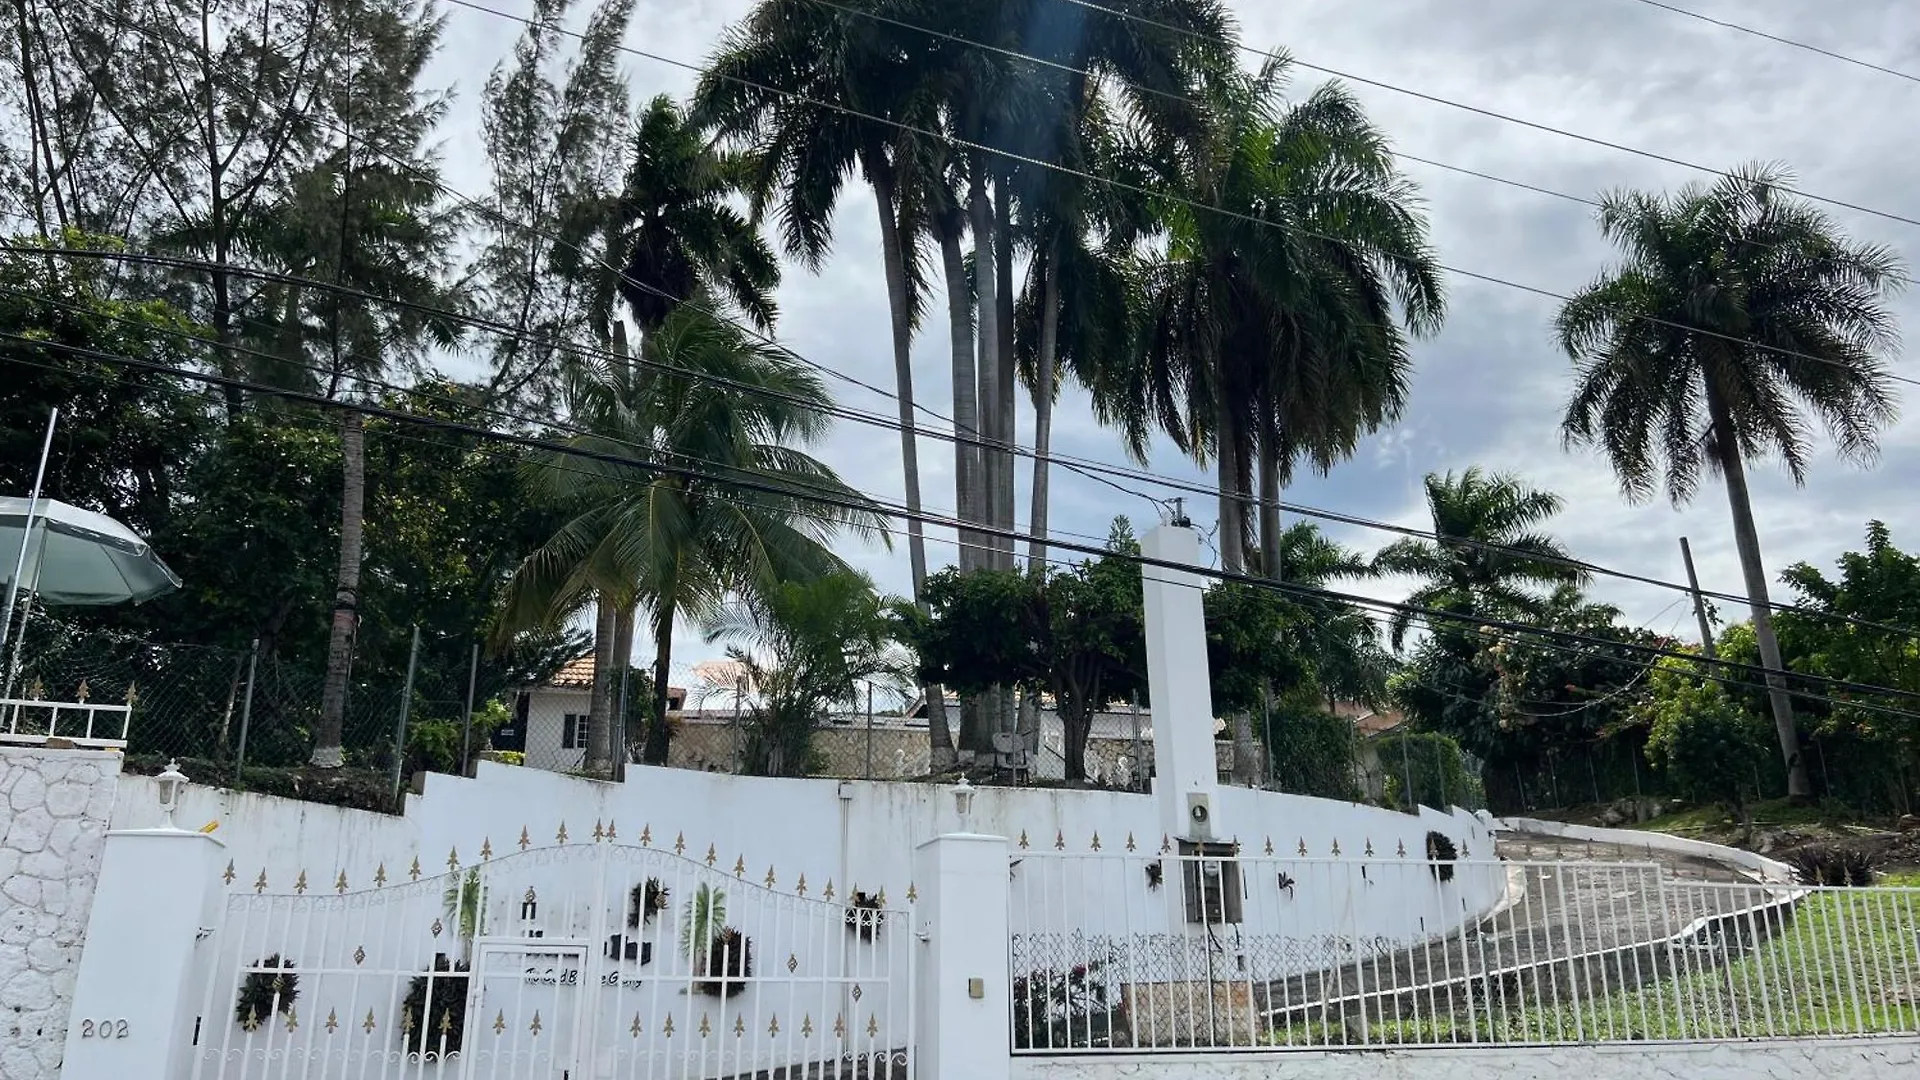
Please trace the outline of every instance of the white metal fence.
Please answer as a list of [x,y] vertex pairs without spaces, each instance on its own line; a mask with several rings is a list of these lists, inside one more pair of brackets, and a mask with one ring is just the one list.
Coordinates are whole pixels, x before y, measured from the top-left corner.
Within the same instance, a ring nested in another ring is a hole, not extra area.
[[[1170,1047],[1242,1050],[1410,1045],[1736,1039],[1920,1033],[1920,888],[1830,888],[1681,879],[1657,865],[1372,857],[1323,860],[1240,855],[1224,853],[1029,855],[1014,860],[1011,884],[1012,1047],[1015,1053],[1128,1052]],[[1459,882],[1492,873],[1504,875],[1508,893],[1491,915],[1442,917]],[[1289,918],[1308,904],[1339,910],[1338,929],[1325,933],[1326,918]],[[1306,934],[1289,929],[1290,921],[1320,928]]]
[[127,747],[132,703],[119,704],[79,702],[60,702],[28,698],[0,698],[0,742],[42,745],[53,739],[63,739],[78,747],[101,748],[123,748]]
[[194,1053],[197,1080],[592,1077],[705,1080],[787,1069],[819,1077],[906,1077],[912,1053],[912,905],[901,898],[834,892],[831,883],[782,882],[688,852],[603,839],[598,825],[594,841],[490,856],[468,867],[451,852],[441,873],[381,866],[370,880],[350,882],[338,871],[277,884],[233,880]]

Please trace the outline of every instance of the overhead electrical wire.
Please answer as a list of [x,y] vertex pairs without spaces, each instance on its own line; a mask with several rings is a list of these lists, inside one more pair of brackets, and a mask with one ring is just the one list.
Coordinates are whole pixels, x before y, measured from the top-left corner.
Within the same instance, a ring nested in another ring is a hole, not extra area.
[[[1233,48],[1269,60],[1283,57],[1293,65],[1382,90],[1503,122],[1711,175],[1729,177],[1727,171],[1684,159],[1521,117],[1300,59],[1292,54],[1280,54],[1236,41]],[[1920,226],[1920,219],[1784,185],[1776,185],[1777,190],[1813,201],[1909,225]],[[1198,32],[1134,13],[1122,11],[1088,0],[1052,0],[1191,38],[1202,38]],[[480,7],[471,0],[448,0],[462,7]]]
[[1636,0],[1636,2],[1680,16],[1815,54],[1861,68],[1896,77],[1909,82],[1920,83],[1920,76],[1907,72],[1730,21],[1724,20],[1657,0]]
[[[1508,632],[1528,634],[1547,639],[1530,643],[1535,647],[1562,655],[1590,655],[1593,650],[1612,650],[1655,655],[1655,659],[1638,662],[1615,657],[1614,662],[1627,664],[1643,674],[1657,666],[1661,659],[1673,658],[1707,666],[1728,666],[1750,670],[1764,670],[1730,661],[1709,660],[1697,655],[1584,634],[1477,616],[1420,609],[1411,605],[1350,594],[1335,593],[1323,588],[1285,583],[1164,562],[1102,546],[1060,544],[1055,546],[1106,557],[1182,570],[1218,580],[1228,580],[1297,597],[1333,600],[1359,612],[1380,615],[1411,609],[1410,618],[1431,632],[1444,626],[1455,629],[1462,623],[1504,627]],[[436,418],[407,414],[398,410],[360,408],[407,426],[416,426],[434,430],[450,430],[486,442],[529,442],[523,437]],[[1920,719],[1920,713],[1874,702],[1837,698],[1789,685],[1785,691],[1800,700],[1909,719]],[[648,462],[615,458],[610,461],[639,470],[691,475],[723,484],[736,483],[736,479]],[[803,502],[831,502],[845,497],[835,492],[827,499],[805,484],[789,487],[773,484],[774,493]],[[1767,692],[1765,684],[1699,669],[1695,675],[1729,688]],[[1579,712],[1624,693],[1631,684],[1616,688],[1605,697],[1552,713],[1515,712],[1532,719],[1551,719]],[[117,357],[132,366],[167,372],[218,384],[241,381],[212,375],[202,377],[133,358]],[[252,383],[252,392],[324,405],[333,404],[313,395]],[[63,351],[84,353],[111,364],[116,355],[81,347],[28,339],[21,335],[0,333],[0,337],[27,340]],[[367,432],[376,437],[436,446],[432,439],[399,431],[374,428]],[[606,455],[559,445],[541,444],[556,456],[608,460]],[[1483,706],[1486,702],[1416,677],[1414,681],[1440,694]],[[961,549],[994,550],[991,546],[936,534],[929,539]],[[606,476],[556,462],[547,462],[543,467],[600,479]],[[1785,672],[1786,679],[1859,686],[1824,677]],[[883,524],[857,528],[895,538],[904,535],[901,529]],[[818,512],[793,509],[795,514],[825,523],[842,524],[841,520]],[[894,516],[905,516],[903,508],[875,500],[873,508]],[[1077,563],[1049,555],[1042,560],[1046,565],[1072,569]],[[1920,696],[1894,688],[1876,687],[1869,692],[1908,697]],[[5,358],[17,365],[63,370],[15,357]],[[472,449],[500,460],[517,460],[478,445]],[[735,471],[729,467],[692,456],[678,455],[690,461]],[[750,501],[724,496],[713,496],[720,501],[750,506]],[[1209,586],[1170,581],[1174,586],[1204,590]],[[1327,634],[1326,627],[1314,626],[1315,633]],[[945,523],[928,517],[929,523]],[[993,532],[987,527],[975,532]]]
[[[1055,164],[1022,157],[937,133],[915,128],[879,117],[875,117],[828,103],[819,102],[798,93],[765,86],[746,80],[734,80],[777,94],[801,99],[859,117],[963,145],[971,145],[986,152],[999,154],[1039,166],[1066,172],[1092,181],[1114,184],[1125,187],[1132,187],[1109,179],[1096,176]],[[1188,491],[1206,496],[1216,496],[1218,491],[1189,482],[1175,480],[1136,470],[1122,470],[1099,463],[1092,463],[1063,456],[1048,454],[1048,460],[1085,476],[1092,471],[1106,472],[1118,475],[1129,475],[1136,479]],[[1283,504],[1280,509],[1368,528],[1379,528],[1419,536],[1445,543],[1463,544],[1470,546],[1494,547],[1480,542],[1459,538],[1450,538],[1421,532],[1350,516],[1345,516],[1308,507]],[[1657,318],[1647,318],[1652,322],[1672,327],[1687,332],[1734,341],[1762,349],[1836,366],[1843,366],[1829,359],[1766,345],[1703,329],[1687,327]],[[817,370],[854,382],[860,382],[827,366],[811,360],[780,344],[759,331],[746,327],[722,313],[706,311],[709,315],[732,323],[744,332],[766,342],[802,363]],[[542,24],[537,21],[497,10],[470,0],[448,0],[453,3],[518,23],[531,28],[545,28],[561,35],[582,38],[584,34],[551,24]],[[1574,560],[1562,560],[1571,565],[1577,565],[1588,572],[1634,580],[1663,587],[1684,590],[1689,587],[1678,583],[1611,570],[1591,564],[1579,564]],[[1870,623],[1847,616],[1804,609],[1797,609],[1790,605],[1781,605],[1770,601],[1768,605],[1778,610],[1798,610],[1805,614],[1836,620],[1855,622],[1862,625],[1875,625],[1879,628],[1912,634],[1912,630]],[[965,442],[979,448],[993,449],[1000,452],[1011,452],[1024,457],[1035,457],[1032,451],[1019,446],[985,439],[975,435],[963,438]],[[1527,291],[1555,297],[1564,300],[1568,298],[1550,291],[1456,269],[1442,265],[1443,270],[1509,285]],[[464,203],[491,214],[499,214],[479,201],[466,196],[434,177],[432,181],[438,188]],[[649,59],[695,71],[702,70],[697,66],[623,45],[619,49]],[[1274,224],[1201,203],[1197,203],[1190,200],[1175,200],[1198,209],[1208,210],[1270,226]],[[881,426],[890,426],[897,432],[902,426],[898,420],[880,417],[875,414],[867,414],[867,418],[860,421],[874,423]],[[1089,476],[1126,493],[1158,503],[1162,500],[1121,486],[1103,478]],[[640,287],[663,297],[677,302],[690,303],[644,283],[634,282]],[[1065,2],[1098,8],[1118,17],[1134,18],[1138,17],[1088,4],[1083,0],[1060,0]],[[1716,599],[1752,604],[1750,599],[1733,594],[1711,593]],[[883,396],[897,400],[895,396],[870,384],[858,383],[868,389]],[[1920,386],[1920,380],[1889,374],[1888,378]],[[393,155],[382,155],[390,158],[402,166],[417,171],[417,167]],[[131,24],[121,23],[125,27],[152,37],[152,31]],[[933,431],[926,431],[928,436],[938,439],[952,439],[956,437]],[[566,347],[578,352],[592,352],[577,345],[567,344]],[[520,333],[512,328],[504,328],[504,332]],[[529,227],[523,222],[513,222],[523,228]],[[830,0],[814,0],[820,3],[830,3]],[[565,243],[560,238],[554,237],[555,242]],[[607,265],[601,260],[593,259],[603,266]],[[847,414],[854,414],[857,410],[846,410]],[[229,271],[236,271],[240,268],[228,267]],[[614,272],[619,273],[617,268],[607,267]],[[1165,27],[1174,30],[1179,28]],[[604,350],[598,350],[604,355]]]
[[[1695,591],[1689,585],[1574,558],[1522,551],[1508,546],[1283,501],[1280,511],[1363,529],[1381,531],[1443,545],[1509,555],[1542,564],[1561,566],[1589,575],[1628,581],[1691,595]],[[636,355],[626,357],[609,350],[564,344],[560,346],[581,354],[792,403],[839,419],[899,431],[898,419],[837,405],[823,407],[810,399],[708,373],[689,371]],[[280,354],[229,343],[224,350],[330,377],[338,375],[365,387],[419,396],[465,409],[477,409],[504,420],[576,434],[598,434],[556,418],[528,416],[491,404],[478,404],[358,373],[338,372],[324,365],[303,363]],[[512,329],[485,318],[399,299],[378,297],[355,288],[297,276],[232,267],[234,275],[337,291],[361,299],[388,303],[503,333]],[[84,258],[120,259],[172,267],[210,268],[214,264],[173,256],[80,249],[48,249],[0,241],[0,250],[23,255],[51,254]],[[214,347],[212,340],[184,331],[103,313],[1,284],[0,293]],[[1773,611],[1833,621],[1920,639],[1920,630],[1771,600],[1764,605]],[[1216,496],[1217,491],[1201,483],[1089,460],[1079,464],[1090,472],[1112,471],[1117,475],[1202,496]],[[1752,607],[1754,602],[1744,595],[1701,589],[1699,596]],[[933,429],[917,429],[915,434],[939,441],[958,442],[960,437]],[[1030,459],[1037,455],[1031,448],[1016,444],[1011,449],[1018,456]],[[1090,538],[1089,534],[1050,529],[1052,533]],[[1140,496],[1164,507],[1165,500]]]
[[[1213,569],[1076,542],[1061,541],[1048,546],[1081,554],[1121,558],[1142,566],[1278,592],[1287,595],[1330,600],[1383,613],[1400,613],[1453,626],[1462,624],[1574,644],[1593,644],[1658,659],[1673,659],[1711,668],[1824,686],[1849,693],[1920,699],[1920,692],[1792,671],[1771,671],[1761,666],[1633,642],[1610,641],[1585,634],[1483,615],[1466,614]],[[904,508],[873,499],[812,492],[757,475],[718,476],[671,462],[636,460],[567,445],[532,436],[411,413],[370,403],[355,403],[352,410],[368,416],[670,476],[714,481],[745,491],[860,512],[884,511],[890,516],[919,518],[923,523],[1015,541],[1026,538],[1016,531],[924,513],[910,514]],[[93,348],[0,330],[0,338],[114,364],[165,373],[214,386],[282,398],[324,408],[339,408],[341,403],[316,395],[206,372],[183,371],[165,364]],[[1833,699],[1848,707],[1916,717],[1919,713],[1887,708],[1868,701]],[[1724,681],[1728,678],[1703,671],[1703,677]],[[1804,693],[1788,684],[1787,693]]]

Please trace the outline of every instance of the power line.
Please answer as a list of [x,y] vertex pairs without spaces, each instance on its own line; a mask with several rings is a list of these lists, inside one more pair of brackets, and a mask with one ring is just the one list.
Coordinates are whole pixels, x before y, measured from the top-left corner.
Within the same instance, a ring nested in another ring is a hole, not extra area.
[[[1756,665],[1636,643],[1609,641],[1581,633],[1531,625],[1508,619],[1454,612],[1218,570],[1130,552],[1114,552],[1105,547],[1062,541],[1049,546],[1090,555],[1119,557],[1138,564],[1291,595],[1324,599],[1383,612],[1396,612],[1455,625],[1464,624],[1574,643],[1599,644],[1657,658],[1668,658],[1761,676],[1772,675],[1821,684],[1849,692],[1920,699],[1920,692],[1789,671],[1775,671]],[[810,493],[758,476],[722,477],[668,462],[641,462],[514,432],[507,432],[371,404],[346,406],[364,415],[671,476],[716,481],[738,489],[861,512],[881,509],[895,517],[917,517],[924,523],[1015,541],[1026,538],[1015,530],[923,513],[910,514],[903,508],[872,498]],[[213,385],[284,398],[326,408],[344,407],[319,395],[260,384],[213,373],[183,371],[158,362],[2,330],[0,338],[116,364],[147,369]],[[1870,708],[1869,703],[1848,701],[1848,707]]]
[[[974,148],[1042,167],[1064,172],[1088,180],[1127,188],[1151,195],[1157,194],[1147,189],[1100,177],[1053,163],[1007,153],[990,147],[863,113],[830,103],[820,102],[799,93],[766,86],[733,76],[728,76],[734,81],[773,93],[806,101],[850,115]],[[771,338],[720,313],[699,307],[645,283],[635,282],[641,288],[668,299],[688,304],[712,317],[732,323],[742,331],[780,350],[797,361],[815,369],[858,384],[884,396],[897,401],[897,396],[811,360],[776,342]],[[1764,350],[1843,368],[1847,366],[1831,359],[1785,349],[1713,331],[1691,327],[1650,316],[1634,316],[1644,320],[1688,332],[1732,341]],[[1480,542],[1454,538],[1444,538],[1434,534],[1422,534],[1417,530],[1406,530],[1398,527],[1349,516],[1345,517],[1307,507],[1281,505],[1281,509],[1370,528],[1379,528],[1411,535],[1424,535],[1437,541],[1483,546]],[[1049,454],[1047,458],[1079,474],[1106,484],[1126,493],[1158,503],[1157,499],[1090,474],[1095,471],[1121,475],[1122,471],[1109,467],[1086,463],[1077,459]],[[1460,275],[1477,278],[1565,301],[1571,298],[1551,291],[1455,268],[1437,263],[1441,268]],[[976,435],[969,437],[958,436],[956,424],[956,442],[963,437],[967,444],[979,448],[991,448],[1027,457],[1036,457],[1033,452],[1012,444],[983,439]],[[530,19],[502,12],[470,0],[450,0],[450,2],[533,28],[542,28],[543,24]],[[1150,482],[1206,495],[1216,495],[1218,491],[1188,482],[1176,481],[1149,473],[1135,472],[1136,477]],[[1211,205],[1169,196],[1160,196],[1170,198],[1196,209],[1207,210],[1273,228],[1273,223]],[[427,177],[439,189],[467,204],[505,220],[510,219],[482,203],[464,195],[435,177]],[[694,71],[701,70],[698,66],[623,45],[620,50],[645,58]],[[1632,579],[1676,589],[1687,588],[1681,585],[1608,570],[1589,564],[1582,564],[1582,568],[1590,572],[1600,572],[1606,575]],[[899,421],[874,416],[864,421],[891,427],[898,432],[903,426]],[[1114,15],[1137,20],[1138,17],[1089,4],[1084,0],[1063,0],[1067,2],[1096,8]],[[584,38],[584,34],[549,24],[543,27],[563,36]],[[417,167],[391,154],[382,154],[405,168],[425,176]],[[1920,380],[1889,373],[1887,377],[1892,380],[1920,386]],[[1750,599],[1718,592],[1717,598],[1752,604]],[[1851,621],[1851,617],[1810,611],[1806,613],[1824,617]],[[152,37],[152,32],[138,26],[122,22],[118,24]],[[586,252],[581,253],[616,273],[621,272]],[[1770,601],[1769,606],[1788,611],[1792,606],[1781,606]],[[568,348],[583,352],[590,351],[569,343]],[[1914,633],[1908,630],[1882,626],[1881,629],[1895,629],[1902,633]],[[939,433],[929,432],[935,439],[944,438]],[[1177,32],[1192,33],[1178,28],[1166,27]],[[519,227],[529,228],[525,223],[514,221]],[[548,237],[562,243],[566,241],[556,237]],[[517,329],[509,328],[507,332],[520,333]],[[610,355],[601,350],[592,350],[603,355]],[[231,273],[239,268],[226,267]],[[446,313],[430,307],[426,310]],[[216,64],[215,69],[227,73]],[[855,410],[846,410],[847,414],[852,415]],[[1152,25],[1162,25],[1146,19]]]
[[[1754,666],[1707,660],[1696,655],[1609,639],[1578,632],[1557,630],[1479,616],[1467,616],[1316,588],[1168,563],[1099,546],[1056,544],[1085,553],[1186,570],[1218,580],[1234,581],[1298,597],[1330,599],[1356,613],[1384,614],[1410,609],[1414,619],[1431,631],[1465,622],[1553,639],[1534,642],[1535,647],[1565,655],[1588,655],[1585,650],[1596,649],[1658,654],[1660,658],[1675,657],[1702,665],[1724,665],[1752,670]],[[405,425],[452,431],[486,442],[530,442],[523,437],[388,409],[355,406],[356,410],[381,415]],[[1803,700],[1911,719],[1920,719],[1920,713],[1871,702],[1839,699],[1789,686],[1787,692]],[[574,456],[614,462],[634,470],[687,474],[688,471],[532,440],[529,444],[541,446],[562,458]],[[161,364],[120,357],[135,366],[214,383],[240,381],[176,370]],[[1759,691],[1767,689],[1763,684],[1701,670],[1696,675],[1729,687]],[[1605,697],[1554,713],[1542,714],[1520,712],[1534,719],[1549,719],[1578,712],[1618,696],[1629,687],[1623,685]],[[312,395],[253,384],[252,392],[338,406]],[[775,490],[783,496],[806,502],[830,503],[836,500],[805,492],[821,490],[801,483],[798,490]],[[368,429],[374,436],[431,445],[431,440],[396,430]],[[990,545],[935,535],[932,540],[961,549],[992,550]],[[112,363],[114,355],[82,347],[35,341],[64,351],[84,353]],[[1416,678],[1417,682],[1439,693],[1484,706],[1485,702]],[[797,508],[789,508],[795,515],[828,524],[844,524],[839,519]],[[552,461],[542,467],[603,479],[601,475]],[[1785,671],[1788,678],[1848,685],[1839,680]],[[865,528],[891,538],[901,536],[901,530],[881,524]],[[738,479],[694,472],[690,474],[719,483],[741,485]],[[872,507],[897,515],[905,514],[902,508],[875,500]],[[1071,568],[1076,564],[1049,555],[1042,560],[1047,565]],[[1644,672],[1658,665],[1659,659],[1638,663],[1617,659]],[[1920,696],[1893,688],[1871,688],[1871,692],[1913,697]],[[692,461],[737,472],[741,469],[679,454]],[[470,450],[504,460],[502,453],[477,445]],[[751,505],[749,501],[725,496],[713,496],[723,502]],[[16,363],[55,370],[46,365],[9,357]],[[1178,582],[1177,586],[1205,591],[1206,586]],[[21,335],[0,333],[0,337],[31,340]],[[1327,634],[1326,627],[1315,626],[1316,633]]]
[[[1593,136],[1349,72],[1308,62],[1290,54],[1278,54],[1235,40],[1232,45],[1237,49],[1268,60],[1283,59],[1300,67],[1390,92],[1562,137],[1724,178],[1730,175],[1726,171],[1681,158]],[[1774,185],[1777,190],[1814,201],[1909,225],[1920,226],[1920,219],[1782,185]],[[1198,39],[1204,37],[1198,32],[1130,12],[1120,11],[1089,0],[1054,0],[1143,25]],[[474,6],[466,0],[448,0],[463,6]]]
[[1865,69],[1893,76],[1911,82],[1920,83],[1920,76],[1848,55],[1737,23],[1716,18],[1657,0],[1636,0],[1640,3],[1691,19],[1815,54]]
[[[1280,511],[1365,529],[1381,531],[1443,545],[1515,556],[1537,563],[1567,567],[1581,572],[1691,594],[1692,586],[1566,556],[1527,552],[1505,545],[1384,522],[1352,514],[1281,502]],[[780,400],[844,420],[899,431],[898,419],[831,404],[705,372],[696,372],[636,356],[624,356],[607,350],[562,343],[567,348],[608,362],[624,362],[677,377]],[[570,434],[604,436],[556,418],[526,416],[497,405],[473,403],[353,372],[340,375],[366,387],[411,395],[465,409],[475,409],[512,422],[547,427]],[[362,299],[415,309],[504,334],[514,329],[485,318],[395,298],[380,297],[349,286],[274,272],[229,268],[237,275],[338,291]],[[72,249],[51,249],[0,242],[0,251],[126,260],[176,267],[209,268],[215,264],[172,256]],[[204,344],[208,341],[189,332],[104,313],[0,284],[0,294],[13,295],[62,309]],[[1833,621],[1920,639],[1920,630],[1768,599],[1764,606],[1774,611]],[[1201,495],[1218,493],[1201,483],[1074,458],[1081,464],[1076,471],[1097,480],[1100,470]],[[333,369],[253,348],[229,344],[221,349],[326,376],[334,375]],[[980,441],[929,429],[917,429],[916,434],[940,441],[985,445]],[[1756,606],[1748,596],[1702,589],[1700,595],[1730,603]],[[1038,456],[1032,449],[1013,443],[1012,453],[1030,459]],[[1050,533],[1099,540],[1087,534],[1050,528]],[[1141,495],[1158,505],[1165,501]],[[647,449],[627,442],[631,449]]]

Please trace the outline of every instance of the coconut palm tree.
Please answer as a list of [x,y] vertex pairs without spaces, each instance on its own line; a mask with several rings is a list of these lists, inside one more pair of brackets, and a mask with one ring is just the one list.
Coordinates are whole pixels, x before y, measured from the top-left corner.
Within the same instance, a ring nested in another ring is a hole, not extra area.
[[[675,618],[705,621],[717,613],[729,595],[750,597],[784,582],[846,569],[830,545],[839,532],[885,539],[877,506],[800,448],[825,435],[831,398],[817,376],[782,351],[691,305],[675,312],[642,344],[645,364],[632,371],[617,363],[586,364],[569,383],[572,421],[589,432],[568,438],[568,448],[595,456],[554,452],[532,459],[529,478],[544,495],[577,510],[553,538],[525,559],[509,586],[503,622],[508,627],[537,626],[557,619],[590,590],[617,590],[650,608],[655,649],[651,711],[646,720],[643,761],[662,765],[668,750],[667,687]],[[590,756],[605,745],[605,735],[589,732]]]
[[1895,322],[1885,298],[1904,280],[1901,261],[1888,247],[1851,242],[1826,215],[1785,193],[1793,177],[1777,167],[1749,164],[1708,185],[1690,185],[1668,196],[1624,191],[1605,196],[1598,216],[1601,232],[1619,248],[1623,260],[1566,303],[1555,322],[1560,342],[1576,365],[1576,382],[1561,428],[1567,444],[1600,447],[1630,501],[1645,501],[1663,485],[1675,507],[1690,501],[1703,470],[1723,477],[1775,725],[1794,798],[1811,796],[1769,604],[1767,581],[1748,490],[1746,459],[1776,453],[1797,485],[1805,481],[1813,414],[1843,455],[1864,462],[1876,455],[1878,430],[1896,417],[1886,355],[1896,342]]
[[[1552,598],[1535,590],[1586,581],[1587,574],[1572,564],[1565,548],[1556,540],[1536,529],[1564,506],[1559,496],[1527,487],[1516,477],[1469,468],[1460,474],[1428,474],[1424,483],[1436,541],[1407,537],[1386,546],[1371,561],[1376,573],[1406,575],[1419,580],[1406,603],[1466,616],[1527,617],[1543,613]],[[1389,622],[1390,639],[1396,651],[1402,648],[1414,614],[1402,607]],[[1451,625],[1433,629],[1452,631]]]
[[1395,168],[1386,143],[1349,92],[1330,83],[1290,106],[1279,99],[1290,62],[1281,56],[1253,74],[1220,80],[1212,130],[1199,154],[1164,148],[1152,155],[1164,186],[1231,213],[1172,206],[1167,253],[1144,267],[1146,304],[1140,354],[1108,391],[1136,457],[1143,457],[1151,427],[1161,428],[1196,459],[1215,461],[1220,501],[1220,550],[1223,569],[1243,570],[1253,523],[1246,512],[1256,467],[1261,475],[1263,549],[1269,564],[1279,563],[1278,494],[1297,458],[1322,471],[1351,455],[1360,436],[1396,419],[1405,401],[1409,338],[1436,330],[1445,304],[1414,188]]

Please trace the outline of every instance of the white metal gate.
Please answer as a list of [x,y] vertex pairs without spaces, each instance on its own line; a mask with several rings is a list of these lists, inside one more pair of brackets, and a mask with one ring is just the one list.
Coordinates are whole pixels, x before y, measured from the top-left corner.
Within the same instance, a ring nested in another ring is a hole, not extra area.
[[607,839],[525,850],[463,866],[454,852],[438,876],[379,866],[365,882],[350,883],[344,871],[298,877],[280,891],[232,872],[195,1044],[193,1080],[590,1080],[719,1080],[790,1068],[792,1076],[905,1078],[912,1074],[913,898],[780,877],[685,852]]

